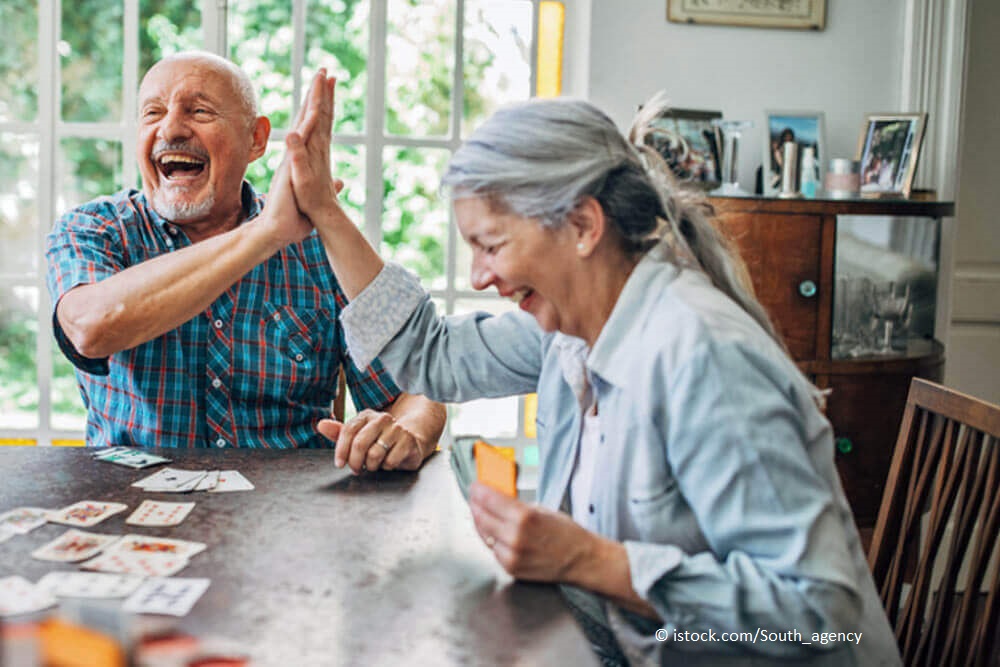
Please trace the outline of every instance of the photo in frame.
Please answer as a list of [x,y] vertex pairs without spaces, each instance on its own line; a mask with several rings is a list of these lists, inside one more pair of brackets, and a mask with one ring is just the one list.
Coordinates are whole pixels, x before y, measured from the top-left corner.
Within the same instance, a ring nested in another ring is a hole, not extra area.
[[822,30],[825,26],[827,0],[667,0],[667,17],[669,22],[700,24],[741,26],[767,28],[781,28],[815,30]]
[[890,113],[868,114],[859,138],[857,152],[861,173],[861,193],[863,197],[909,197],[927,122],[927,112],[910,113]]
[[651,123],[653,131],[649,142],[662,156],[679,180],[700,188],[713,189],[721,183],[721,170],[719,150],[719,132],[712,122],[722,118],[722,112],[716,111],[672,108],[665,111]]
[[[795,111],[767,110],[765,114],[765,126],[768,139],[764,142],[763,169],[763,193],[768,196],[775,196],[782,189],[783,146],[786,141],[795,142],[798,146],[797,154],[800,164],[805,147],[813,147],[822,183],[823,168],[827,159],[825,143],[825,128],[824,113],[815,111]],[[796,166],[795,173],[799,175],[800,171]],[[798,190],[798,183],[793,189]]]

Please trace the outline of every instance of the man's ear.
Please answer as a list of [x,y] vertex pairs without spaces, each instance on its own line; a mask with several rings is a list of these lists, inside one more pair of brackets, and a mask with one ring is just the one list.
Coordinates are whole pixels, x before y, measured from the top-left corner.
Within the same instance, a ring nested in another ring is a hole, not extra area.
[[567,219],[575,235],[575,239],[577,254],[582,257],[587,257],[591,255],[607,231],[608,220],[599,202],[592,195],[583,198]]
[[254,122],[249,163],[262,156],[266,150],[268,139],[270,134],[271,126],[268,118],[264,116],[258,116]]

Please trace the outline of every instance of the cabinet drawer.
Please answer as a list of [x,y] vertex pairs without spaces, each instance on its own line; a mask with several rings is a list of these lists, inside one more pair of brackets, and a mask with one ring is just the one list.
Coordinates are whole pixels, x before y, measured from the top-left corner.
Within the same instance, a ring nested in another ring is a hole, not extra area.
[[820,305],[823,293],[831,289],[821,281],[822,221],[820,217],[807,215],[744,213],[724,213],[717,218],[723,232],[735,243],[746,265],[757,296],[767,310],[782,336],[793,358],[797,360],[809,360],[827,356],[828,351],[817,350]]

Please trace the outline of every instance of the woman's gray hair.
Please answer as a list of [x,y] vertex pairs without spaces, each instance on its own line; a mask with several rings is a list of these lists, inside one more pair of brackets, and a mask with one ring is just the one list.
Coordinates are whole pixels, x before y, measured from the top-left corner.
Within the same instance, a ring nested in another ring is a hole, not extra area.
[[660,154],[648,144],[657,132],[652,123],[668,106],[661,92],[643,106],[626,139],[608,116],[589,103],[565,98],[536,100],[502,108],[475,131],[451,158],[442,182],[453,198],[482,197],[499,210],[539,221],[545,227],[560,227],[586,196],[597,199],[626,252],[637,256],[654,248],[664,258],[679,265],[702,270],[718,288],[751,315],[785,350],[785,346],[762,306],[754,296],[743,263],[726,238],[714,227],[712,209],[701,194],[680,186]]

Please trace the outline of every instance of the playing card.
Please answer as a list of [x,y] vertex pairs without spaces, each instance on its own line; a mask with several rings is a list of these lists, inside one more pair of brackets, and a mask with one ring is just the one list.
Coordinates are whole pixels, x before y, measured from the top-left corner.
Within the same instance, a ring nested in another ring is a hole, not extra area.
[[51,522],[82,527],[89,527],[97,524],[111,516],[127,509],[127,505],[113,502],[81,501],[62,509],[48,513],[48,520]]
[[143,580],[142,576],[90,572],[68,571],[58,571],[48,573],[37,582],[36,587],[49,594],[58,597],[117,598],[124,597],[135,591]]
[[165,577],[176,573],[186,567],[189,562],[187,558],[170,554],[158,553],[151,553],[139,554],[110,550],[80,564],[82,569],[104,572],[126,574],[134,574],[149,577]]
[[168,467],[132,484],[132,486],[141,488],[150,492],[186,492],[194,490],[207,475],[207,471],[201,470],[182,470]]
[[253,490],[255,487],[249,480],[236,470],[221,471],[219,477],[217,485],[213,489],[209,490],[209,493],[227,492],[236,491]]
[[516,479],[517,475],[517,463],[511,459],[509,454],[505,454],[502,450],[480,440],[475,442],[474,449],[478,481],[513,498],[517,497]]
[[160,578],[147,580],[123,604],[123,611],[138,613],[149,613],[185,616],[203,594],[210,584],[210,580],[206,578]]
[[116,446],[107,448],[99,449],[91,453],[92,458],[99,459],[118,453],[130,451],[133,448],[122,446]]
[[108,535],[92,533],[71,529],[54,540],[34,550],[31,555],[36,559],[61,562],[75,562],[90,558],[98,554],[106,547],[119,539],[118,535]]
[[38,527],[46,523],[49,510],[31,507],[22,507],[0,514],[0,529],[7,528],[14,533],[25,534]]
[[126,554],[161,554],[189,558],[205,550],[206,546],[204,543],[175,539],[153,537],[131,534],[123,537],[107,550]]
[[138,469],[144,468],[163,463],[169,462],[171,459],[133,448],[129,448],[124,451],[115,451],[97,456],[96,460],[103,461]]
[[126,524],[145,526],[172,526],[180,524],[195,506],[195,502],[179,503],[160,501],[144,500],[140,505],[126,520]]
[[18,576],[9,576],[0,579],[0,617],[11,616],[39,611],[55,605],[58,601],[47,593],[41,590],[22,577]]
[[198,484],[194,491],[210,491],[218,485],[221,473],[221,471],[216,470],[214,471],[208,471],[205,476]]

